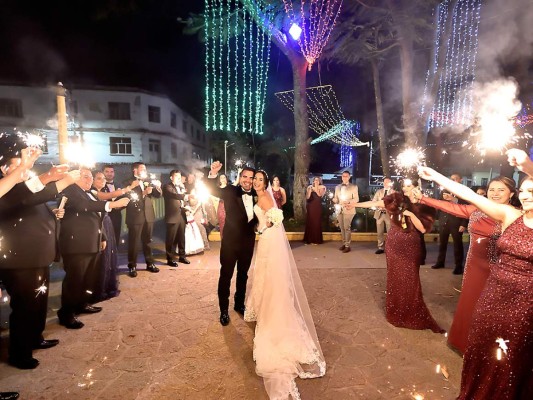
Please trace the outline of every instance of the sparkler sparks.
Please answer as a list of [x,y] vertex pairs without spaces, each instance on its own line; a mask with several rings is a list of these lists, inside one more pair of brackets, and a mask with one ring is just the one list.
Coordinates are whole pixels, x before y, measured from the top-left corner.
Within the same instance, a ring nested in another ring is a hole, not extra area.
[[47,290],[48,289],[46,285],[46,281],[44,281],[42,285],[35,289],[36,295],[35,297],[37,298],[40,294],[46,294]]
[[405,173],[415,171],[419,167],[417,166],[425,165],[425,151],[421,148],[407,148],[399,154],[396,158],[393,163],[398,173],[402,172]]
[[498,338],[497,340],[496,338],[496,343],[498,343],[500,349],[507,355],[507,352],[508,348],[507,343],[509,343],[509,340],[505,340],[502,338]]
[[131,191],[129,194],[129,196],[130,200],[135,202],[139,201],[139,195],[135,192]]
[[27,146],[29,147],[38,148],[42,148],[45,144],[45,140],[43,136],[37,134],[25,133],[23,134],[19,132],[19,135]]
[[66,159],[71,163],[76,164],[90,168],[94,167],[95,163],[93,159],[86,149],[83,147],[81,143],[77,142],[75,143],[71,143],[66,147],[65,152]]

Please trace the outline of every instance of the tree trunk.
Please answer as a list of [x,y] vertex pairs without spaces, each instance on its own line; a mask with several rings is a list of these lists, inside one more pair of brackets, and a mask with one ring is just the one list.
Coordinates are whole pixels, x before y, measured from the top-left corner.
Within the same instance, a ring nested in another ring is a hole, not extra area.
[[376,59],[372,58],[371,63],[372,68],[375,97],[377,121],[378,133],[379,140],[380,144],[380,153],[382,165],[383,175],[390,177],[390,171],[387,148],[387,138],[384,121],[382,100],[381,96],[380,83],[380,78],[379,71]]
[[310,161],[310,144],[308,128],[308,119],[306,89],[306,76],[308,64],[304,58],[295,54],[291,54],[290,59],[293,72],[294,102],[295,144],[296,149],[295,153],[294,162],[293,206],[294,218],[299,221],[304,221],[306,211],[305,204],[306,200],[305,195],[305,190],[309,183],[308,177]]

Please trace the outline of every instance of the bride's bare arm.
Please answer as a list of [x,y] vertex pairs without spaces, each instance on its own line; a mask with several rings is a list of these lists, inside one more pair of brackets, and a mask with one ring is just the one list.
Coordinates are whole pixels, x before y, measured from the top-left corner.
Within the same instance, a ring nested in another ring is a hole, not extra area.
[[376,201],[369,201],[357,203],[355,205],[356,208],[373,208],[371,207],[380,208],[384,208],[385,206],[384,202],[383,200],[380,200]]

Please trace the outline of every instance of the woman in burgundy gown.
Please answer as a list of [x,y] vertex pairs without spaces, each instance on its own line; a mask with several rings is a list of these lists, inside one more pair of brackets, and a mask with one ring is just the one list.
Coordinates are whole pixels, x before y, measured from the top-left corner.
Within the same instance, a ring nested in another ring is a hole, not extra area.
[[284,188],[280,186],[280,181],[278,176],[273,174],[271,183],[272,193],[278,209],[282,209],[282,207],[286,202],[287,201],[286,192]]
[[493,219],[501,223],[503,233],[497,242],[498,260],[490,266],[490,271],[485,288],[482,292],[474,311],[464,359],[460,393],[458,399],[463,400],[494,399],[505,400],[533,398],[533,217],[533,178],[526,178],[520,186],[519,199],[522,204],[522,211],[508,205],[497,204],[475,193],[467,187],[452,181],[428,167],[420,167],[419,172],[424,179],[432,180],[456,195],[473,204]]
[[316,176],[313,180],[313,184],[307,187],[306,192],[306,197],[307,201],[306,206],[307,210],[306,225],[303,241],[308,244],[323,244],[322,227],[322,198],[327,190],[322,184],[322,179]]
[[[488,277],[490,264],[496,262],[496,242],[501,234],[501,223],[495,221],[473,205],[458,204],[448,201],[439,200],[423,196],[419,190],[413,190],[414,198],[424,204],[461,218],[469,219],[468,231],[470,235],[470,243],[465,265],[461,292],[451,327],[448,333],[448,345],[464,355],[473,312]],[[516,193],[515,181],[507,177],[499,176],[490,181],[488,187],[488,199],[498,204],[509,204]]]
[[423,299],[421,284],[419,275],[421,252],[420,232],[424,233],[431,229],[435,215],[434,209],[420,204],[412,204],[408,197],[416,184],[409,179],[405,179],[402,186],[403,194],[396,192],[384,197],[383,200],[359,203],[355,206],[364,208],[377,207],[385,208],[391,217],[391,228],[386,241],[387,279],[386,304],[386,318],[388,322],[397,327],[420,330],[429,329],[437,333],[445,332],[432,317]]

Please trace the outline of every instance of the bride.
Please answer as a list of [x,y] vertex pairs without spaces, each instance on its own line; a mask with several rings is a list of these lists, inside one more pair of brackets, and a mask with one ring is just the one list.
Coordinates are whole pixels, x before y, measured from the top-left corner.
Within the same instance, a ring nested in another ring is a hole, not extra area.
[[253,207],[259,221],[258,230],[261,234],[255,254],[253,282],[251,292],[247,300],[244,318],[246,322],[256,321],[253,355],[256,366],[256,373],[263,378],[266,390],[270,399],[300,399],[300,395],[294,378],[315,378],[325,375],[326,365],[320,346],[307,300],[281,220],[273,217],[277,210],[266,172],[258,170],[253,179],[253,186],[257,194],[257,204]]

